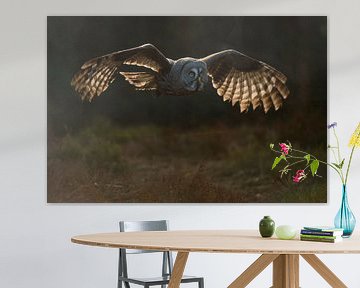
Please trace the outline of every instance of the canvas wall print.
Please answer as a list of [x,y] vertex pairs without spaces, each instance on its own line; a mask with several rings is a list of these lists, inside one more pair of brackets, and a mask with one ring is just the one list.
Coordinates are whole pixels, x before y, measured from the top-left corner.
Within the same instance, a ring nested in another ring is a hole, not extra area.
[[272,169],[274,155],[269,146],[287,142],[326,161],[327,153],[327,17],[204,17],[78,17],[56,16],[47,19],[47,116],[48,122],[47,199],[50,203],[327,203],[327,185],[326,168],[320,167],[315,178],[311,177],[297,184],[292,175],[281,175]]

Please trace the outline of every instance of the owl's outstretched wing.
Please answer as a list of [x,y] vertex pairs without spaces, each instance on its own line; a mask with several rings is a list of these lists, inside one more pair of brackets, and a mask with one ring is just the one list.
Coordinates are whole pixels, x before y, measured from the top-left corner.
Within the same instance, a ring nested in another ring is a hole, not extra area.
[[[72,79],[71,84],[80,95],[82,100],[86,99],[90,101],[96,96],[98,96],[105,91],[108,87],[115,79],[119,72],[124,76],[126,80],[139,89],[156,89],[155,74],[160,72],[169,70],[171,68],[171,64],[167,58],[152,44],[146,44],[141,46],[116,52],[90,60],[83,64],[80,71],[76,73]],[[120,69],[123,64],[129,65],[133,65],[145,67],[151,69],[154,73],[142,72],[120,72]]]
[[241,112],[248,111],[251,104],[254,110],[261,105],[266,113],[273,105],[277,111],[282,105],[283,100],[288,97],[289,91],[285,84],[287,79],[285,75],[275,69],[267,64],[249,57],[235,50],[226,50],[221,52],[213,54],[201,59],[207,64],[209,76],[212,78],[212,85],[217,91],[218,95],[222,96],[224,101],[231,101],[233,106],[239,101]]

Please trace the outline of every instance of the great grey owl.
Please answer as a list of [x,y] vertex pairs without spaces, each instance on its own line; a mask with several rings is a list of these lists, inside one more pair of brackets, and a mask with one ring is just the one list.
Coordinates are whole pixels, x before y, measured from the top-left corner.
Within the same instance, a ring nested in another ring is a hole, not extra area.
[[[249,57],[235,50],[226,50],[198,59],[187,57],[174,60],[167,58],[152,44],[146,44],[141,46],[116,52],[90,60],[83,64],[80,71],[74,75],[71,84],[80,95],[82,100],[92,101],[94,97],[102,94],[115,79],[119,73],[138,90],[155,90],[158,95],[190,95],[202,90],[210,77],[212,81],[212,85],[224,101],[231,101],[232,105],[239,103],[241,113],[248,110],[251,104],[254,110],[260,106],[267,112],[273,105],[276,110],[280,108],[284,99],[289,95],[289,91],[285,84],[287,79],[285,75],[265,63]],[[145,67],[146,71],[132,72],[123,71],[126,64]]]

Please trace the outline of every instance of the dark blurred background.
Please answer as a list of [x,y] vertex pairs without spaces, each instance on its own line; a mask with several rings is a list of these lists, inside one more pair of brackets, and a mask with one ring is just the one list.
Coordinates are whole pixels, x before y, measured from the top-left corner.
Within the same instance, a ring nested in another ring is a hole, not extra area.
[[[275,155],[269,150],[269,144],[289,141],[298,148],[307,150],[326,160],[327,80],[327,17],[48,17],[48,202],[270,202],[326,202],[326,169],[322,168],[319,173],[323,178],[309,179],[299,184],[292,183],[290,174],[281,179],[276,171],[269,171]],[[86,60],[109,53],[141,45],[149,42],[158,47],[168,58],[175,59],[187,56],[198,58],[223,50],[232,48],[267,63],[284,73],[288,78],[288,84],[291,94],[280,110],[265,113],[259,109],[241,114],[238,105],[232,106],[217,95],[215,90],[209,85],[205,91],[193,96],[176,97],[170,96],[156,97],[153,92],[137,91],[120,76],[105,93],[90,103],[83,103],[70,85],[71,78]]]

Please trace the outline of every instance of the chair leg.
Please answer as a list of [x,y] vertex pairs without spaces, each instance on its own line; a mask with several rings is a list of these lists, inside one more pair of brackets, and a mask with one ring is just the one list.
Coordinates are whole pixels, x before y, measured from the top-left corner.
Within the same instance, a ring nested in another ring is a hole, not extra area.
[[120,248],[119,250],[119,254],[118,267],[118,283],[117,288],[122,288],[122,282],[119,278],[119,277],[123,275],[122,270],[122,256]]
[[198,287],[200,288],[204,288],[204,279],[200,279],[198,283]]

